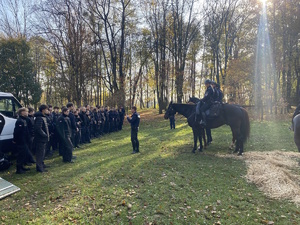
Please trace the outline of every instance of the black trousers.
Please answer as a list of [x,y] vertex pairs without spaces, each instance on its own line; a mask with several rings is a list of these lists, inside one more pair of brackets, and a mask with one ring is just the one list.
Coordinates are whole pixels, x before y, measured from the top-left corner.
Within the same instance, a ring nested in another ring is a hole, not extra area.
[[75,133],[75,143],[74,147],[78,146],[80,144],[81,138],[81,129],[79,129],[79,131]]
[[70,162],[72,160],[72,156],[73,146],[72,142],[70,138],[64,138],[66,139],[62,140],[62,151],[63,161],[66,162]]
[[76,130],[72,130],[71,135],[70,139],[71,137],[71,141],[74,147],[75,147],[75,138],[77,130],[76,132]]
[[29,150],[27,145],[25,144],[23,145],[17,145],[17,159],[16,164],[17,170],[18,170],[23,167],[24,163],[26,163],[27,159],[26,155]]
[[175,117],[169,117],[170,123],[170,127],[171,129],[175,129]]
[[89,127],[82,127],[81,130],[81,142],[84,143],[90,142],[90,136]]
[[43,171],[44,169],[44,161],[45,153],[47,142],[36,142],[36,169],[39,171]]
[[56,151],[58,148],[58,136],[56,132],[54,132],[51,136],[50,140],[52,148],[52,151]]
[[133,128],[132,126],[131,131],[131,139],[133,150],[134,151],[139,152],[139,148],[138,133],[138,129],[140,128]]

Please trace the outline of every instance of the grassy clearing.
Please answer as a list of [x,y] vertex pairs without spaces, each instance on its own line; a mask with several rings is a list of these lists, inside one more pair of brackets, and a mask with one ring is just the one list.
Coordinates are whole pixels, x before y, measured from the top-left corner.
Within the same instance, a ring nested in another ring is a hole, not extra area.
[[[32,166],[32,171],[24,175],[16,175],[14,166],[9,172],[0,173],[0,176],[20,187],[22,191],[0,201],[0,224],[128,224],[269,224],[273,221],[277,224],[300,224],[300,209],[293,203],[271,199],[262,194],[254,185],[248,184],[244,178],[246,171],[245,163],[238,159],[217,157],[216,154],[227,154],[231,136],[230,128],[225,126],[213,131],[213,144],[203,153],[192,154],[192,133],[182,117],[177,116],[176,130],[169,130],[169,122],[164,120],[153,111],[147,111],[142,113],[142,121],[139,136],[141,154],[131,155],[130,131],[127,125],[123,131],[102,137],[81,149],[74,151],[78,158],[75,164],[63,164],[60,157],[55,157],[46,163],[51,166],[47,174],[37,174]],[[289,122],[285,121],[278,122],[252,122],[251,138],[245,148],[246,151],[269,151],[276,150],[297,151],[293,141],[293,134],[288,130]]]

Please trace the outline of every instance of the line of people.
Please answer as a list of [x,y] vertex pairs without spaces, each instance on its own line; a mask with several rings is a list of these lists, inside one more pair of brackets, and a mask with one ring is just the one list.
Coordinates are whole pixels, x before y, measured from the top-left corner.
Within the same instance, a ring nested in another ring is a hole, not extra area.
[[[110,111],[108,107],[92,107],[88,105],[85,107],[75,108],[73,103],[69,103],[61,109],[59,113],[59,107],[48,105],[41,105],[36,113],[33,108],[21,108],[17,111],[19,116],[15,125],[13,142],[17,145],[17,167],[16,174],[24,174],[30,168],[25,168],[26,165],[29,166],[36,162],[36,172],[47,172],[44,159],[48,157],[52,157],[54,152],[58,150],[60,155],[63,157],[63,162],[68,163],[73,163],[76,158],[73,154],[74,148],[80,148],[79,144],[91,143],[91,139],[99,137],[104,134],[121,130],[124,122],[125,111],[122,106],[117,110],[113,108]],[[33,154],[37,160],[34,160]]]

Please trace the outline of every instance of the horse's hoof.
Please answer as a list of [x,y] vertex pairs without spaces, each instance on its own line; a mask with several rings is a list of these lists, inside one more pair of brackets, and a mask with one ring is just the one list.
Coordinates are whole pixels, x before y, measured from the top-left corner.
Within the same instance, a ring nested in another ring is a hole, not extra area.
[[198,148],[199,152],[203,152],[203,148]]
[[243,156],[243,153],[238,153],[238,156]]
[[195,150],[194,150],[191,152],[195,154]]

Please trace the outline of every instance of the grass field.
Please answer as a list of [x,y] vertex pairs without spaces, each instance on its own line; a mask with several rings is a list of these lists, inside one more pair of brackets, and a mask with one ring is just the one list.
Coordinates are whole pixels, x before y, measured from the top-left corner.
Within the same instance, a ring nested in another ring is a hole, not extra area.
[[[0,224],[155,224],[274,224],[300,224],[300,209],[294,204],[287,201],[270,199],[260,192],[255,185],[247,183],[245,178],[246,168],[244,161],[232,158],[217,157],[218,154],[227,154],[229,144],[231,140],[231,130],[226,126],[212,131],[213,139],[213,144],[202,153],[191,154],[193,144],[192,131],[181,117],[177,115],[176,130],[169,130],[169,122],[165,120],[154,111],[144,111],[142,115],[139,137],[141,154],[131,155],[130,129],[127,123],[123,131],[104,136],[99,139],[94,139],[92,143],[74,152],[78,158],[74,164],[63,164],[61,157],[56,156],[45,163],[51,166],[48,173],[42,174],[37,174],[34,167],[24,175],[15,175],[15,165],[8,171],[0,173],[0,176],[20,187],[21,191],[0,201]],[[293,134],[288,130],[289,122],[284,120],[279,122],[251,122],[251,137],[245,147],[245,151],[270,151],[274,150],[291,151],[297,151],[293,141]]]

